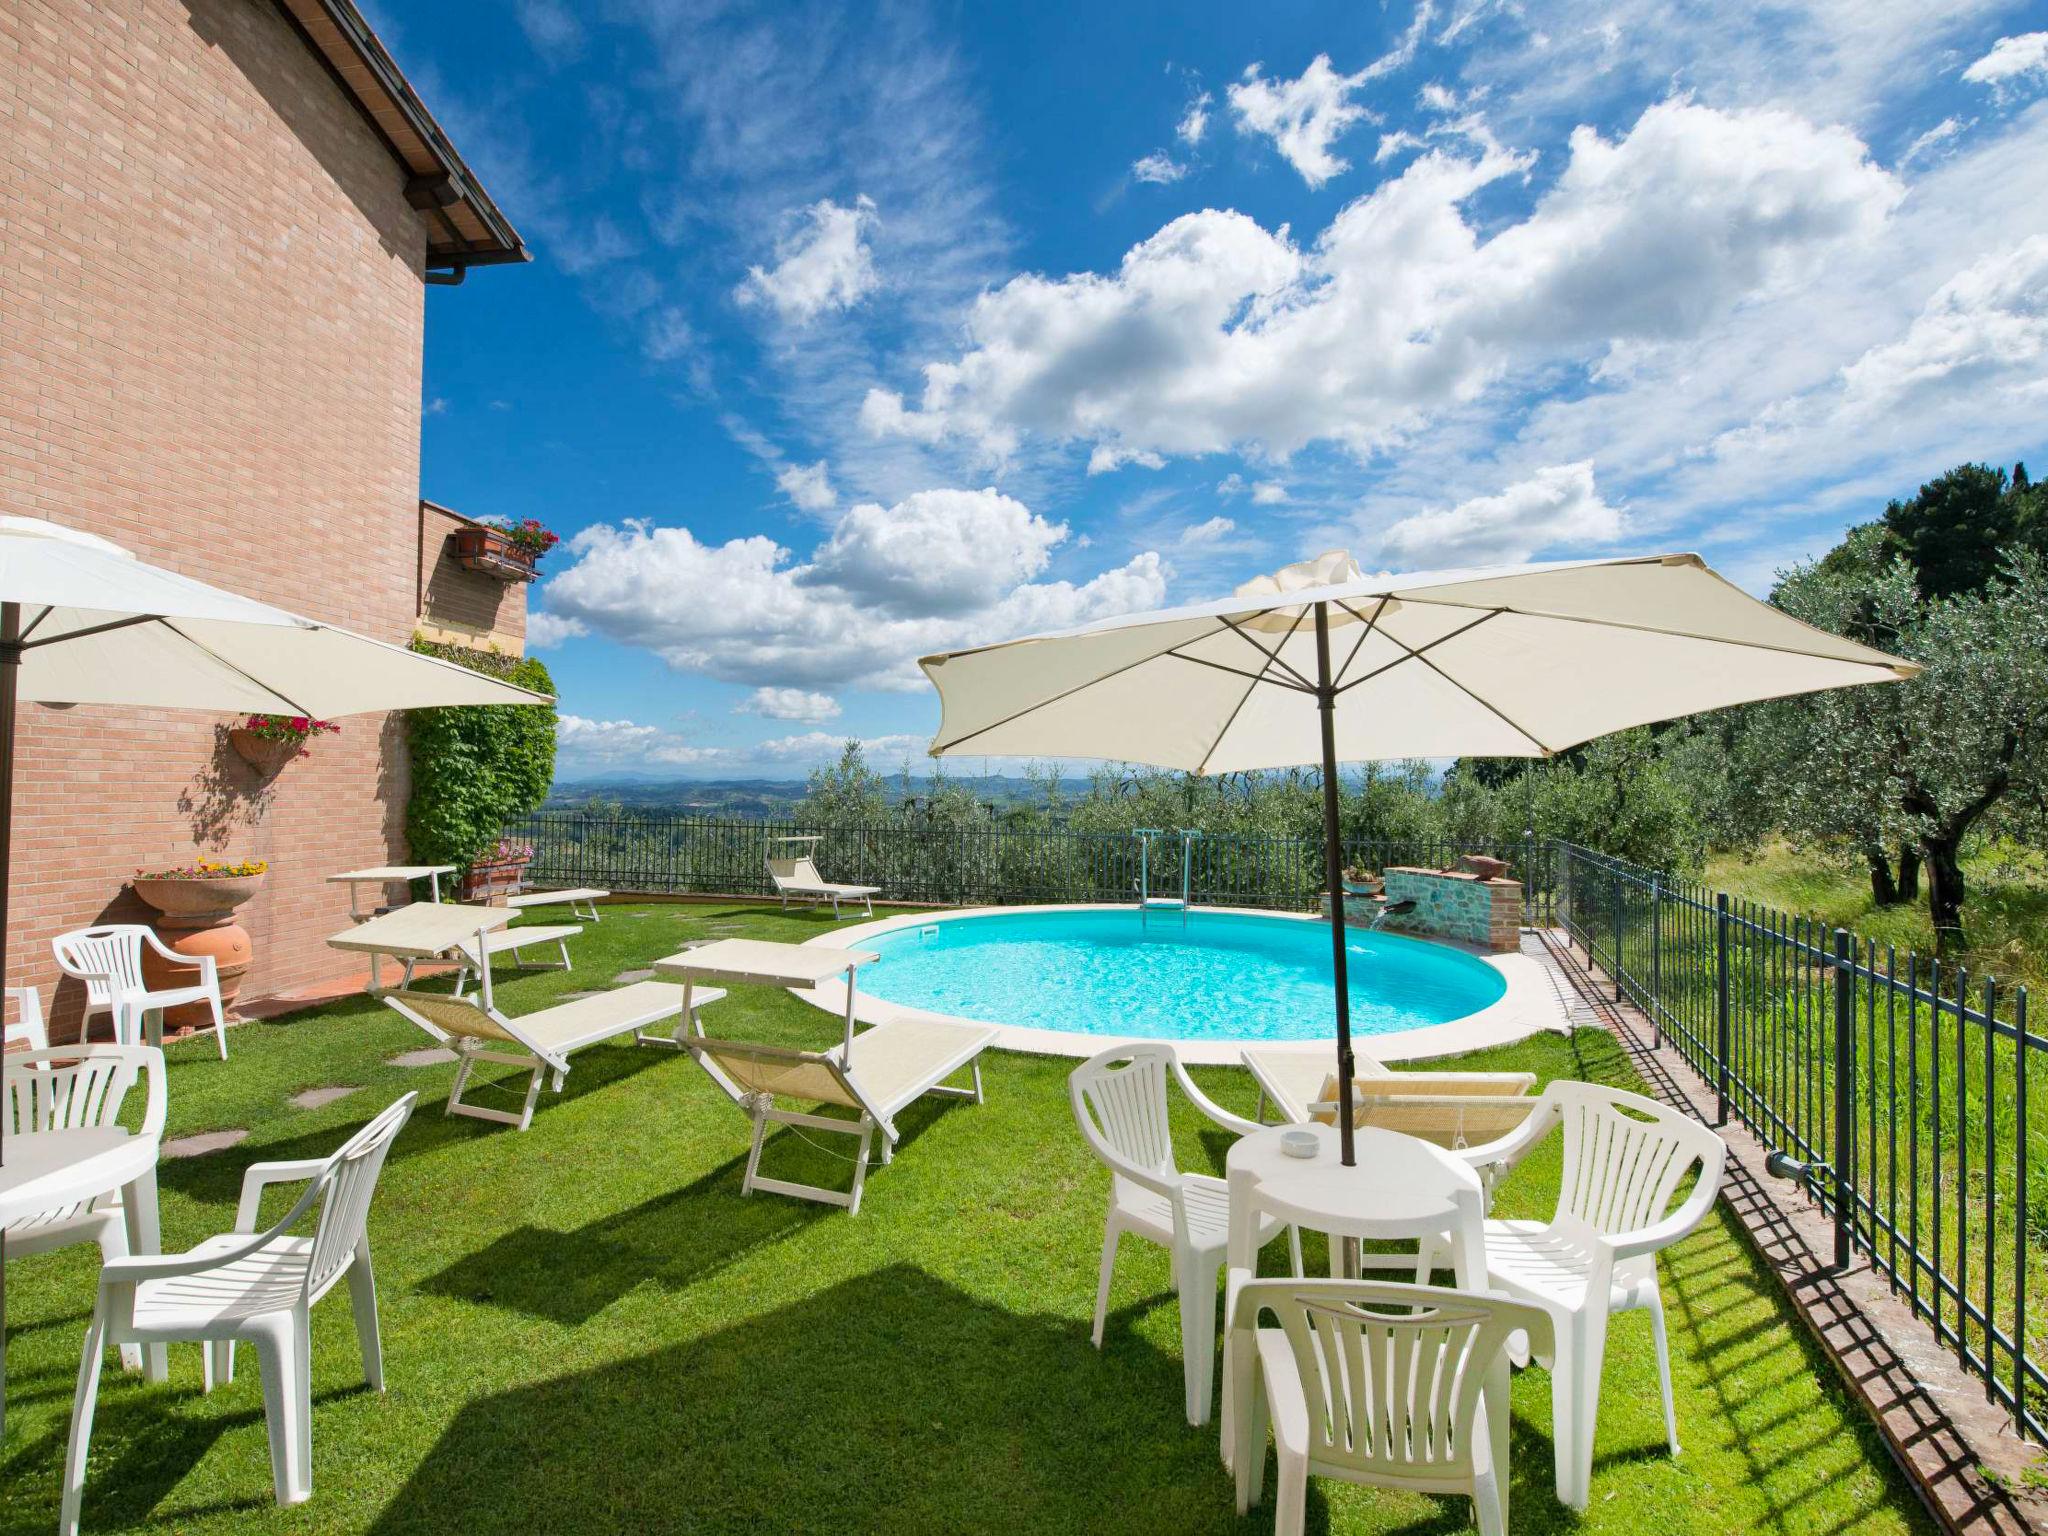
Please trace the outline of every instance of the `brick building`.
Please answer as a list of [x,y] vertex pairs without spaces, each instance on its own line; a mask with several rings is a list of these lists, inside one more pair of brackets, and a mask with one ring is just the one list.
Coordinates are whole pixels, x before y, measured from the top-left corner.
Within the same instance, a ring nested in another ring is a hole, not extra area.
[[[525,589],[461,569],[445,548],[460,516],[419,498],[422,356],[428,287],[459,282],[470,266],[527,259],[521,243],[348,0],[8,0],[0,5],[0,512],[52,519],[120,542],[148,561],[397,644],[424,627],[437,638],[518,651],[524,636]],[[225,716],[27,704],[19,715],[8,982],[54,986],[50,936],[88,922],[148,919],[123,883],[136,867],[210,853],[269,859],[267,888],[240,914],[256,945],[245,1000],[350,969],[322,940],[347,922],[348,897],[326,874],[402,858],[410,776],[400,719],[360,715],[268,780],[228,749]],[[59,1033],[77,1016],[69,988],[54,995]]]

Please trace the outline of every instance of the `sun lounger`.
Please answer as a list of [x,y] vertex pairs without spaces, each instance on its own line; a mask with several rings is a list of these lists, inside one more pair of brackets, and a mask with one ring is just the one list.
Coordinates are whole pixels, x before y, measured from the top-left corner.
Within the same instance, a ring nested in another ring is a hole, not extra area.
[[[636,1036],[667,1020],[681,1033],[684,988],[672,983],[647,981],[565,1002],[513,1020],[497,1010],[490,999],[488,971],[484,973],[477,997],[464,998],[409,989],[385,994],[384,1001],[441,1043],[453,1046],[461,1059],[445,1112],[511,1124],[523,1131],[529,1126],[543,1078],[552,1072],[554,1090],[560,1092],[573,1052],[629,1032]],[[478,1062],[530,1068],[531,1075],[523,1106],[518,1112],[481,1107],[462,1097]],[[692,999],[692,1010],[725,996],[722,989],[698,987]]]
[[[937,1020],[905,1020],[880,1024],[825,1052],[707,1038],[699,1032],[682,1036],[684,1045],[708,1074],[752,1119],[752,1140],[742,1188],[743,1195],[757,1189],[838,1205],[858,1214],[873,1136],[880,1131],[882,1164],[890,1163],[899,1134],[894,1116],[925,1094],[983,1101],[979,1056],[995,1039],[996,1029]],[[761,1176],[757,1171],[767,1128],[772,1123],[859,1137],[851,1189],[846,1192]],[[852,1120],[778,1106],[778,1099],[856,1111]],[[945,1086],[945,1079],[971,1067],[971,1086]]]
[[830,901],[836,919],[842,901],[861,901],[867,915],[872,915],[872,897],[880,892],[880,887],[830,883],[820,877],[810,851],[820,839],[814,836],[777,838],[770,843],[793,850],[780,853],[771,850],[766,861],[767,873],[786,909],[792,897],[813,904]]
[[[533,926],[501,928],[480,937],[484,963],[501,953],[512,953],[516,965],[573,970],[566,941],[582,932],[580,927],[571,925],[557,926]],[[461,997],[469,977],[480,968],[476,941],[469,941],[455,952],[462,962],[456,976],[455,995]],[[546,962],[527,962],[521,952],[524,948],[556,944],[560,954],[559,966]]]
[[[1284,1123],[1306,1123],[1316,1102],[1336,1097],[1333,1089],[1325,1094],[1324,1083],[1332,1077],[1333,1052],[1327,1049],[1309,1050],[1272,1047],[1245,1047],[1241,1058],[1259,1085],[1260,1097],[1255,1117],[1263,1122],[1269,1101]],[[1534,1090],[1536,1075],[1525,1072],[1452,1072],[1427,1070],[1396,1071],[1355,1049],[1354,1095],[1451,1095],[1520,1096]]]
[[610,891],[596,888],[581,887],[572,889],[531,891],[509,896],[505,904],[511,908],[523,910],[531,908],[565,904],[570,907],[572,917],[594,923],[600,921],[597,902],[610,896]]

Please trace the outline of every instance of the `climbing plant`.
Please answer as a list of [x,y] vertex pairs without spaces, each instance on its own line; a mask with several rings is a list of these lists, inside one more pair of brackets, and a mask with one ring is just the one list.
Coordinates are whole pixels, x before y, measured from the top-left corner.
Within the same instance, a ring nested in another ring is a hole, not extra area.
[[[548,706],[465,706],[411,710],[407,716],[413,780],[406,824],[413,858],[422,862],[465,865],[496,842],[508,821],[538,808],[549,794],[554,770],[556,745],[555,710]],[[555,687],[540,660],[415,639],[410,649],[552,696]]]

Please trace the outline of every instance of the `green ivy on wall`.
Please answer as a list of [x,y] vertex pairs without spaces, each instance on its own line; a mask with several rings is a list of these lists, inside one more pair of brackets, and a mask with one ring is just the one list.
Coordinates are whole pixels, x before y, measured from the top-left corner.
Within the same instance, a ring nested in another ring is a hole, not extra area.
[[[555,710],[545,706],[467,706],[410,710],[406,716],[412,767],[412,791],[406,820],[412,856],[417,862],[466,865],[493,846],[510,820],[539,808],[551,789],[556,753]],[[541,661],[414,638],[409,648],[541,693],[554,694],[552,679]]]

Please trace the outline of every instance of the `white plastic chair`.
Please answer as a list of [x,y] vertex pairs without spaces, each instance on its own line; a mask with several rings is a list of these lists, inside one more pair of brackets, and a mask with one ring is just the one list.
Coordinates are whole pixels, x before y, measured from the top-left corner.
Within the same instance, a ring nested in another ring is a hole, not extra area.
[[[258,1351],[276,1500],[280,1506],[302,1502],[311,1494],[310,1309],[344,1276],[348,1281],[367,1383],[381,1393],[384,1383],[374,1280],[366,1228],[367,1213],[388,1151],[413,1110],[418,1094],[408,1092],[326,1159],[254,1164],[246,1168],[234,1233],[207,1239],[183,1255],[113,1260],[104,1267],[77,1383],[63,1485],[60,1536],[76,1536],[90,1433],[106,1343],[204,1342],[205,1390],[232,1379],[235,1342],[247,1339]],[[259,1202],[267,1185],[302,1181],[309,1186],[284,1219],[258,1233]],[[318,1204],[319,1214],[311,1237],[289,1236],[289,1229]]]
[[[227,1059],[224,1014],[214,956],[185,956],[169,948],[148,926],[135,924],[97,926],[70,932],[51,940],[59,970],[83,982],[87,991],[86,1028],[96,1014],[111,1014],[117,1043],[138,1045],[146,1018],[151,1020],[151,1044],[161,1045],[161,1015],[165,1008],[200,1002],[210,1004],[221,1060]],[[150,990],[143,977],[144,946],[178,967],[198,966],[199,982],[187,986]]]
[[[1167,1086],[1169,1072],[1192,1104],[1215,1125],[1240,1136],[1262,1128],[1215,1105],[1196,1087],[1169,1042],[1121,1044],[1096,1054],[1069,1074],[1070,1097],[1076,1119],[1092,1152],[1113,1174],[1112,1190],[1099,1269],[1091,1342],[1102,1347],[1109,1293],[1120,1239],[1128,1231],[1166,1248],[1173,1256],[1174,1283],[1180,1299],[1187,1418],[1192,1426],[1208,1422],[1212,1406],[1216,1332],[1217,1278],[1228,1248],[1229,1196],[1223,1179],[1178,1171],[1173,1159]],[[1256,1236],[1261,1247],[1282,1229],[1283,1222],[1261,1223]],[[1298,1234],[1288,1229],[1294,1273],[1302,1272]]]
[[[1637,1094],[1585,1082],[1553,1081],[1538,1097],[1536,1108],[1519,1130],[1465,1156],[1514,1166],[1559,1125],[1564,1131],[1563,1175],[1556,1212],[1550,1221],[1486,1221],[1484,1228],[1489,1288],[1545,1308],[1555,1325],[1555,1353],[1531,1349],[1552,1371],[1557,1495],[1575,1510],[1587,1507],[1608,1318],[1614,1313],[1641,1309],[1650,1313],[1669,1448],[1679,1454],[1665,1320],[1655,1255],[1690,1234],[1711,1212],[1723,1175],[1728,1149],[1712,1130],[1680,1112]],[[1678,1186],[1696,1169],[1695,1183],[1682,1203],[1672,1209]]]
[[41,1051],[48,1047],[47,1029],[38,991],[34,986],[4,988],[5,999],[16,1003],[17,1019],[0,1027],[0,1049],[11,1048],[18,1045],[29,1051]]
[[[1481,1536],[1504,1536],[1508,1503],[1509,1377],[1506,1344],[1516,1329],[1544,1339],[1550,1326],[1541,1309],[1495,1296],[1401,1283],[1356,1280],[1255,1280],[1231,1270],[1232,1465],[1238,1514],[1245,1514],[1263,1496],[1268,1426],[1276,1446],[1275,1536],[1300,1536],[1309,1474],[1419,1493],[1460,1494],[1473,1498]],[[1278,1326],[1259,1327],[1262,1314],[1274,1318]]]
[[[139,1046],[93,1045],[19,1051],[7,1055],[4,1072],[6,1133],[9,1137],[32,1132],[117,1126],[126,1095],[140,1073],[148,1077],[141,1135],[161,1136],[166,1114],[164,1067],[161,1050]],[[99,1246],[103,1264],[126,1257],[130,1253],[122,1195],[116,1190],[89,1202],[42,1211],[8,1224],[4,1233],[8,1261],[84,1242]],[[124,1366],[140,1368],[140,1350],[128,1343],[121,1349]]]

